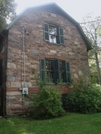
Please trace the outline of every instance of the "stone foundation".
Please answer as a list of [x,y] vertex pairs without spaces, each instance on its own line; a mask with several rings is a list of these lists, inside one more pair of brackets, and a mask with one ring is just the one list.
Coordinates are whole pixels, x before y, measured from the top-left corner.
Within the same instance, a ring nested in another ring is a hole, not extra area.
[[[28,108],[29,102],[29,97],[30,95],[34,95],[35,93],[39,92],[38,87],[34,88],[29,88],[28,91],[29,94],[27,95],[22,95],[21,90],[20,92],[19,88],[14,88],[8,89],[8,91],[6,97],[7,102],[6,103],[7,111],[7,115],[9,116],[19,114],[25,114]],[[61,94],[65,94],[71,91],[73,89],[71,88],[66,85],[64,86],[59,86],[58,90],[59,90]]]

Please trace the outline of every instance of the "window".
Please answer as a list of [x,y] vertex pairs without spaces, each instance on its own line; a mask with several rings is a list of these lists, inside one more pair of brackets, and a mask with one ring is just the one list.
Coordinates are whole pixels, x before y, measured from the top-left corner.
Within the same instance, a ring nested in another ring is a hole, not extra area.
[[40,59],[40,70],[41,80],[44,80],[45,76],[46,73],[48,83],[52,82],[55,83],[61,82],[61,81],[65,83],[69,83],[70,81],[70,67],[69,62],[61,61],[63,60],[53,59]]
[[57,26],[50,24],[44,24],[44,37],[45,41],[46,41],[50,43],[57,44],[64,44],[64,38],[63,33],[63,29]]

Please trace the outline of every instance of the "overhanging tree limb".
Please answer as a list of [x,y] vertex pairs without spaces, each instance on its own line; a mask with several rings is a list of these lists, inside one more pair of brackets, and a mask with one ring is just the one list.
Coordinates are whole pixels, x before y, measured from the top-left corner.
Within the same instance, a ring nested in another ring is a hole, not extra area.
[[83,28],[83,29],[85,33],[92,43],[92,46],[94,51],[92,51],[92,55],[95,55],[95,60],[96,58],[95,62],[96,61],[95,65],[96,65],[98,76],[98,80],[101,86],[101,78],[100,71],[99,62],[98,53],[101,49],[99,46],[100,40],[99,42],[100,38],[98,36],[97,31],[101,23],[101,19],[100,18],[98,19],[97,17],[97,20],[88,21],[88,18],[86,19],[87,21],[86,22],[80,23]]
[[16,14],[15,9],[16,9],[16,5],[14,1],[15,0],[0,0],[0,33],[2,30],[6,25],[5,21],[6,23],[6,20],[10,20],[11,21],[15,18]]

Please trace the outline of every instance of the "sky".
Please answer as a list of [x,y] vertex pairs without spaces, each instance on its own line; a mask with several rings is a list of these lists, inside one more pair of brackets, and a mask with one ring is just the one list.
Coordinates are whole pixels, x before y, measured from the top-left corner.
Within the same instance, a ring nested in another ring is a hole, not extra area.
[[38,5],[51,2],[55,2],[57,4],[72,17],[77,21],[80,22],[82,22],[84,15],[85,17],[88,13],[92,13],[92,11],[95,16],[96,16],[100,14],[101,14],[101,0],[15,0],[15,1],[17,4],[17,8],[16,10],[17,14],[21,13],[23,10],[29,7],[34,7]]

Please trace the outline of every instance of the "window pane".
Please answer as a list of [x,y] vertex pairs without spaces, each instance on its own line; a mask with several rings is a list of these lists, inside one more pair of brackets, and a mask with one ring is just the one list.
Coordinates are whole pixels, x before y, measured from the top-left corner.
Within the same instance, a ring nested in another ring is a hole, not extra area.
[[60,72],[61,82],[66,82],[65,79],[65,73],[64,72]]
[[46,60],[46,68],[47,80],[49,82],[53,82],[54,74],[54,60]]
[[50,24],[49,29],[49,42],[53,43],[57,43],[57,27],[51,26]]
[[57,43],[57,41],[56,36],[50,35],[49,36],[49,42],[53,43]]
[[57,35],[57,28],[55,27],[49,26],[49,34],[53,35]]
[[53,71],[46,71],[47,77],[47,81],[49,82],[53,82],[53,75],[54,75]]

